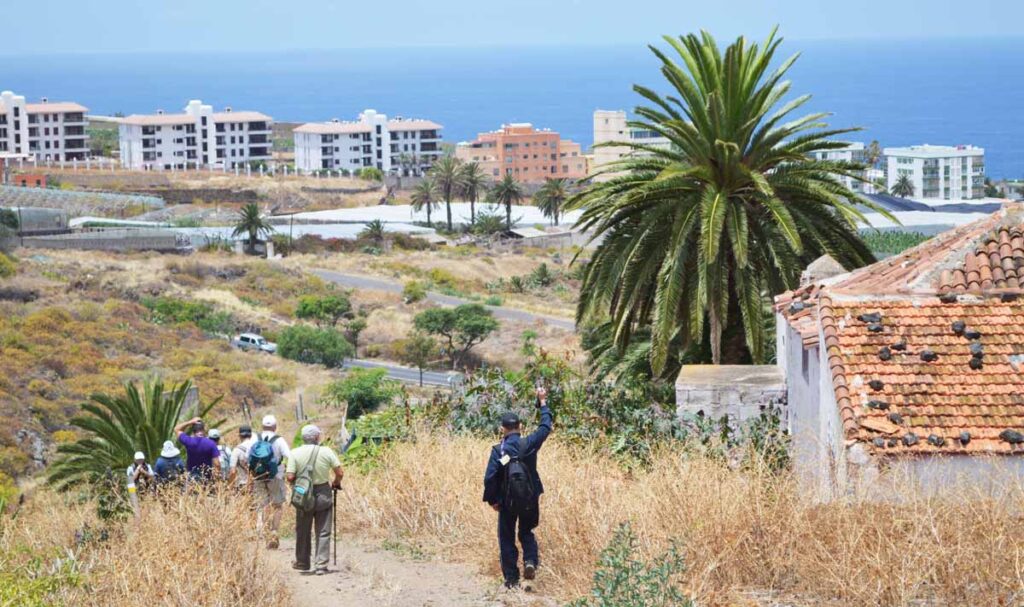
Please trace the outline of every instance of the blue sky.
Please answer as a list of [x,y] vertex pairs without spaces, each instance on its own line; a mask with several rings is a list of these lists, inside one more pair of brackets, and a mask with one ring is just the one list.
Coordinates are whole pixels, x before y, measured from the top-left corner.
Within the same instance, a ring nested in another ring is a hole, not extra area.
[[10,23],[32,23],[46,26],[6,28],[0,53],[10,54],[54,52],[216,50],[265,50],[452,45],[551,45],[631,44],[650,41],[665,33],[680,33],[705,28],[722,38],[743,33],[760,38],[772,24],[779,24],[783,35],[790,39],[839,38],[906,38],[1018,36],[1024,12],[1024,2],[1017,0],[862,0],[847,2],[832,0],[504,0],[389,0],[385,2],[333,2],[320,0],[124,0],[37,0],[5,2],[4,15]]

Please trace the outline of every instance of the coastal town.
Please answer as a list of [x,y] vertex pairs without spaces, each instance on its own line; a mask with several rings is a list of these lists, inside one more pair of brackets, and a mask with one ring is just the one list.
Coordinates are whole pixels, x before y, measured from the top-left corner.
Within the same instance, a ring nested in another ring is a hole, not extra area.
[[[0,83],[0,418],[0,606],[189,604],[233,607],[242,603],[483,607],[745,607],[1011,605],[1024,601],[1019,562],[1024,561],[1024,268],[1024,178],[992,129],[932,126],[918,139],[871,125],[838,127],[828,109],[841,95],[810,103],[814,87],[776,26],[756,38],[716,39],[704,29],[654,40],[644,49],[653,65],[633,76],[632,106],[595,85],[575,122],[549,109],[538,71],[520,70],[510,84],[546,99],[518,112],[498,103],[472,111],[446,90],[421,108],[386,91],[360,97],[336,114],[324,102],[280,105],[274,94],[231,83],[180,91],[173,77],[148,69],[146,81],[182,96],[172,108],[101,96],[64,94],[62,80]],[[323,89],[353,85],[308,54],[299,58],[324,74]],[[492,87],[469,56],[460,76]],[[359,65],[354,72],[369,83],[381,67]],[[804,41],[795,47],[846,61]]]

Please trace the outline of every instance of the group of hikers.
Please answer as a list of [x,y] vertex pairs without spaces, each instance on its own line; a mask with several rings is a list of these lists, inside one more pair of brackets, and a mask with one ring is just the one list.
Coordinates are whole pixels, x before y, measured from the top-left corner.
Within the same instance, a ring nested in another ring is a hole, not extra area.
[[[344,473],[338,454],[328,446],[322,444],[323,432],[312,423],[301,428],[302,445],[293,449],[277,432],[277,419],[272,415],[265,415],[258,433],[248,426],[238,428],[238,444],[231,449],[217,429],[207,430],[201,418],[193,418],[176,425],[174,432],[185,453],[185,458],[172,440],[166,440],[156,461],[151,466],[143,452],[134,453],[134,461],[126,470],[129,493],[137,506],[137,492],[171,484],[204,485],[220,482],[231,488],[252,494],[257,510],[257,530],[269,530],[268,549],[277,549],[280,543],[279,530],[283,507],[288,498],[287,484],[292,486],[290,501],[296,510],[294,569],[321,575],[328,572],[334,520],[331,514]],[[506,587],[516,588],[520,581],[518,538],[523,558],[522,578],[533,580],[540,564],[538,543],[533,532],[539,522],[539,499],[544,490],[537,468],[538,452],[554,426],[545,388],[538,387],[535,401],[540,413],[540,423],[534,432],[526,436],[522,434],[523,425],[517,413],[506,413],[500,420],[501,441],[492,448],[485,472],[483,500],[498,513],[498,537],[501,567]]]

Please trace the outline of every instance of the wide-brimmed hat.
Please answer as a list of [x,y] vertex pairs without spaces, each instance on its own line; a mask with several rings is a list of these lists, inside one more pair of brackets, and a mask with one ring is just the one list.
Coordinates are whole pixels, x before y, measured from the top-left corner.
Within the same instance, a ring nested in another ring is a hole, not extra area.
[[178,456],[180,454],[180,450],[174,446],[172,441],[169,440],[164,442],[161,452],[161,456],[166,458],[170,458]]
[[145,455],[143,452],[139,451],[134,453],[134,460],[138,461],[139,460],[145,460]]

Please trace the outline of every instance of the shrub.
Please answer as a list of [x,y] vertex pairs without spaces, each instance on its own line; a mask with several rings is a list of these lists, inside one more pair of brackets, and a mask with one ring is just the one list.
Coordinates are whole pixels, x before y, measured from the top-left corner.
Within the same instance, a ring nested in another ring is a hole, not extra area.
[[648,561],[637,559],[637,538],[627,522],[618,527],[610,543],[601,553],[595,573],[590,597],[580,599],[570,604],[570,607],[619,607],[626,605],[633,607],[692,607],[694,603],[685,597],[673,583],[673,577],[685,571],[684,561],[680,550],[674,546],[663,555]]
[[172,324],[191,323],[206,333],[216,335],[227,335],[233,333],[237,329],[238,323],[230,313],[225,311],[216,311],[211,304],[204,302],[189,301],[168,297],[144,298],[141,304],[152,312],[150,320],[158,324]]
[[351,303],[346,296],[338,294],[320,296],[305,296],[301,297],[294,316],[301,319],[312,320],[321,326],[325,325],[336,326],[339,320],[351,311]]
[[14,276],[17,270],[15,263],[6,255],[0,251],[0,278],[8,278]]
[[345,377],[330,384],[325,389],[323,399],[325,403],[337,406],[344,402],[347,406],[347,416],[352,419],[357,418],[366,413],[377,409],[382,405],[388,402],[399,393],[398,383],[387,378],[387,371],[381,368],[365,369],[356,368],[350,370]]
[[504,303],[501,297],[497,295],[490,295],[485,300],[485,304],[489,306],[500,306]]
[[280,334],[278,344],[278,353],[284,358],[310,364],[320,364],[330,368],[336,368],[341,367],[345,358],[353,355],[354,351],[351,345],[340,332],[331,328],[315,328],[304,325],[299,325],[285,328]]
[[405,284],[403,288],[403,299],[406,304],[413,304],[426,298],[427,292],[426,286],[421,281],[410,281]]

